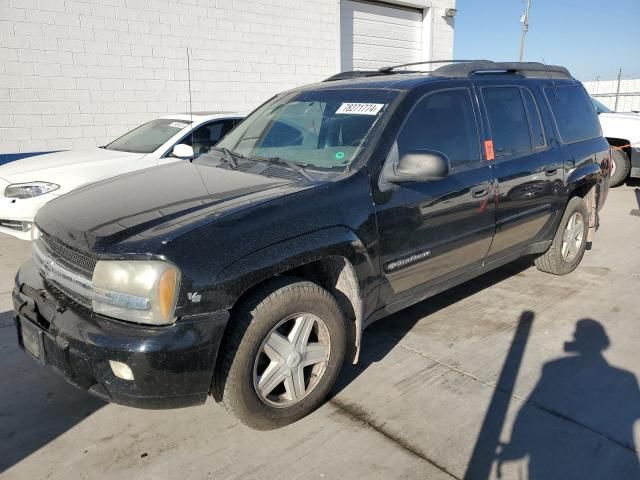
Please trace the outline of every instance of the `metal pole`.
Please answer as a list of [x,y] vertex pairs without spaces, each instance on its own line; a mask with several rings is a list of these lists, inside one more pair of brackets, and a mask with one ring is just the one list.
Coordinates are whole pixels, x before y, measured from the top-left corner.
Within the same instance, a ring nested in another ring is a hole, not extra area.
[[617,83],[617,87],[616,94],[614,111],[618,112],[618,103],[620,91],[621,84],[622,68],[620,68],[619,71]]
[[531,0],[527,0],[527,5],[526,9],[521,18],[522,28],[521,38],[520,45],[520,51],[519,60],[521,63],[524,59],[525,36],[528,31],[529,23],[529,15],[531,4]]

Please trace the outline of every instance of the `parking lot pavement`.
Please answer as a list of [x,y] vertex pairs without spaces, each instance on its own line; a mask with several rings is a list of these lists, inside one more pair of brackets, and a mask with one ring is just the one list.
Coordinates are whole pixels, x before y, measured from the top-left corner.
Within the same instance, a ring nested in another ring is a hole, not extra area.
[[640,278],[640,219],[631,212],[639,208],[633,186],[611,190],[596,239],[577,271],[561,278],[538,272],[528,260],[502,268],[375,324],[365,334],[361,364],[346,367],[329,401],[314,414],[293,425],[273,432],[253,432],[226,415],[213,401],[199,407],[170,411],[146,411],[105,404],[75,389],[18,350],[10,312],[10,291],[14,269],[29,255],[29,244],[0,238],[0,426],[0,478],[129,478],[133,479],[272,478],[478,478],[590,478],[639,478],[635,423],[640,415],[640,394],[637,377],[640,372],[640,339],[638,297]]

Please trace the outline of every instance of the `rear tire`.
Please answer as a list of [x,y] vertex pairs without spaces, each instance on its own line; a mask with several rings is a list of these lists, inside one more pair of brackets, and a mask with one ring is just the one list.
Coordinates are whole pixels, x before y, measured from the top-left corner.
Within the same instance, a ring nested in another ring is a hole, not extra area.
[[628,156],[624,150],[613,148],[612,151],[612,171],[609,184],[612,188],[623,184],[629,175],[631,166],[631,164]]
[[583,256],[586,248],[589,223],[589,218],[587,206],[584,200],[579,197],[572,197],[568,203],[552,243],[548,250],[534,261],[536,266],[539,270],[557,275],[564,275],[569,273],[577,267]]
[[283,277],[275,280],[257,291],[236,310],[230,321],[234,323],[230,334],[226,336],[216,375],[216,394],[230,414],[252,429],[264,430],[278,428],[299,420],[320,406],[334,384],[342,365],[346,349],[346,327],[343,315],[334,297],[327,291],[314,283]]

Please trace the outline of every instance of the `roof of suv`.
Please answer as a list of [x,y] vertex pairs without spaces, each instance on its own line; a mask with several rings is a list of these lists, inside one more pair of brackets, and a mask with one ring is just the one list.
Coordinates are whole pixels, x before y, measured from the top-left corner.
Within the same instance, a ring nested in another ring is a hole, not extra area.
[[[495,62],[483,60],[460,61],[446,60],[448,61],[419,62],[380,68],[379,70],[342,72],[326,79],[320,84],[309,86],[315,89],[330,88],[376,88],[409,89],[422,84],[437,80],[467,78],[484,74],[516,76],[523,78],[531,78],[561,80],[574,80],[569,71],[564,67],[533,62]],[[435,63],[448,63],[448,64],[430,71],[406,70],[406,67],[412,67],[418,65]]]

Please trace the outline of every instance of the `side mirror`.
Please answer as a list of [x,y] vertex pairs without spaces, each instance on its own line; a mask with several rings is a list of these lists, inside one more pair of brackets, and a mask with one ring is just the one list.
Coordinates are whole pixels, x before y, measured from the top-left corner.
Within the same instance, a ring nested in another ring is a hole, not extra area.
[[421,150],[417,151],[410,151],[403,155],[386,176],[388,181],[394,183],[398,183],[420,181],[429,181],[443,179],[449,174],[450,166],[449,160],[447,156],[441,152],[429,150]]
[[175,145],[170,156],[182,159],[193,159],[195,155],[192,146],[184,144]]

